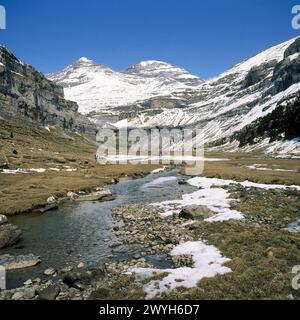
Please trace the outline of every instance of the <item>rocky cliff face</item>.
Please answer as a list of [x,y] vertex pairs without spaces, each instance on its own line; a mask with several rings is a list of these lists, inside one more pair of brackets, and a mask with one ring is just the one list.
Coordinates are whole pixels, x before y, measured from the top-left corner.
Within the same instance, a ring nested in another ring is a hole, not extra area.
[[90,133],[94,133],[94,128],[90,121],[82,115],[78,113],[78,103],[65,100],[63,88],[50,81],[32,67],[21,62],[3,46],[0,46],[0,116],[4,118],[20,117],[33,122],[37,123],[42,126],[53,125],[58,125],[66,129]]

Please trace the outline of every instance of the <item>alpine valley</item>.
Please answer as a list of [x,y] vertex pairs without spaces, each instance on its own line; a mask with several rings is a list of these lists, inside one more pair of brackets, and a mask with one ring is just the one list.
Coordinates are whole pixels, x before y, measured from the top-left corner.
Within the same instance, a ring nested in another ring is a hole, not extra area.
[[[124,300],[149,299],[198,300],[258,300],[300,300],[300,290],[296,290],[300,248],[300,38],[294,38],[270,48],[234,66],[217,77],[205,80],[183,69],[161,61],[143,61],[120,72],[86,58],[81,58],[61,71],[46,75],[20,60],[4,46],[0,46],[0,265],[7,271],[6,288],[3,288],[3,273],[0,273],[0,300]],[[161,161],[136,164],[100,164],[98,160],[96,134],[99,128],[119,129],[123,127],[152,129],[171,128],[204,130],[205,154],[197,160],[204,164],[204,172],[193,174],[187,170],[186,162],[165,164]],[[104,315],[132,315],[132,309],[107,305],[99,311]]]

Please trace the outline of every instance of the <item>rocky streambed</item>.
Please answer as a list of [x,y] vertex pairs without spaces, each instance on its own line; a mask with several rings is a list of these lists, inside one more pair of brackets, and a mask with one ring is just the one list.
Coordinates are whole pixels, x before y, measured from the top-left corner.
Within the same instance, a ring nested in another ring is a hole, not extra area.
[[[58,207],[43,213],[37,212],[23,216],[10,217],[9,224],[19,231],[19,240],[22,230],[22,240],[15,245],[1,250],[2,261],[12,265],[13,257],[17,257],[15,262],[18,268],[7,268],[7,282],[8,288],[19,287],[29,279],[45,277],[44,272],[48,267],[53,267],[57,270],[63,269],[67,266],[77,266],[80,261],[88,266],[92,265],[99,261],[101,262],[125,260],[136,255],[140,250],[140,245],[122,246],[117,249],[119,234],[114,230],[119,230],[123,223],[112,216],[112,210],[127,203],[151,201],[161,201],[175,196],[179,197],[183,194],[195,189],[187,185],[177,184],[176,180],[181,181],[182,177],[177,170],[172,170],[150,175],[136,180],[126,179],[118,183],[109,186],[110,194],[96,189],[94,193],[75,195],[71,193],[67,195],[75,201],[64,202]],[[19,268],[21,260],[23,265],[29,267],[29,262],[33,262],[33,253],[36,263],[32,264],[33,268]],[[153,181],[162,178],[162,182],[148,188],[147,185]],[[61,199],[49,199],[49,205],[55,205]],[[175,182],[176,187],[167,181],[169,176],[173,177],[169,182]],[[99,203],[99,198],[104,201]]]

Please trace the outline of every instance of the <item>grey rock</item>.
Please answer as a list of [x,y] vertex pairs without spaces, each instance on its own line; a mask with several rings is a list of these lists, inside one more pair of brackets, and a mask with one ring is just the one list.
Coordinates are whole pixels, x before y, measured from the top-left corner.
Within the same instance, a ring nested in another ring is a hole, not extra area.
[[10,224],[5,223],[0,225],[0,249],[6,247],[16,244],[20,239],[22,233],[20,229],[17,226]]
[[8,221],[7,217],[4,215],[0,215],[0,225],[7,223]]
[[66,129],[94,134],[96,130],[95,126],[84,116],[78,113],[78,106],[75,102],[64,100],[64,91],[62,87],[49,80],[41,73],[36,70],[32,67],[21,62],[11,53],[4,47],[0,45],[0,71],[1,75],[0,80],[0,115],[4,118],[21,117],[26,120],[43,125],[58,125]]
[[39,293],[38,300],[44,300],[48,301],[55,300],[59,294],[61,290],[60,290],[59,286],[55,285],[50,285],[50,286],[43,290]]
[[26,300],[30,300],[34,298],[35,298],[36,293],[35,289],[31,288],[25,288],[23,291],[23,299]]
[[16,292],[15,292],[11,298],[13,300],[22,300],[24,297],[24,292],[20,291]]
[[215,214],[211,210],[204,206],[200,206],[192,205],[193,206],[188,206],[183,209],[179,214],[179,218],[184,219],[190,220],[194,220],[198,219],[201,220],[206,219],[213,216]]
[[72,271],[64,275],[63,279],[63,283],[67,285],[68,287],[77,289],[80,287],[82,288],[87,286],[91,284],[92,281],[98,281],[102,279],[106,274],[106,271],[105,266],[101,265],[91,270],[83,269],[81,269],[77,271]]
[[26,268],[35,266],[41,262],[40,258],[32,254],[26,255],[14,256],[7,254],[5,255],[1,255],[0,258],[0,265],[4,266],[7,270],[12,270]]
[[52,267],[50,267],[44,271],[44,274],[48,276],[53,276],[56,272],[56,270]]

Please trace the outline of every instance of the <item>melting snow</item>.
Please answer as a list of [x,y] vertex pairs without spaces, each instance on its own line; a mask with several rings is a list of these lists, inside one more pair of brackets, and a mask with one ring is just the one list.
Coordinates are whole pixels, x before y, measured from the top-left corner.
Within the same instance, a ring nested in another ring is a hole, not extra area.
[[291,188],[295,189],[300,190],[300,186],[296,185],[292,185],[290,186],[286,185],[272,184],[263,184],[251,182],[249,181],[239,182],[232,180],[228,180],[212,178],[198,177],[197,177],[190,179],[188,182],[192,185],[197,187],[206,188],[210,188],[213,186],[228,186],[231,184],[239,184],[244,187],[249,187],[260,188],[268,190],[275,189],[287,189]]
[[222,275],[233,271],[229,268],[222,265],[230,260],[229,258],[223,257],[218,249],[214,246],[208,245],[201,241],[194,242],[188,242],[175,247],[169,255],[174,256],[191,255],[193,259],[193,267],[183,267],[175,269],[161,269],[139,268],[134,268],[129,271],[136,274],[137,279],[141,280],[153,276],[158,273],[169,273],[166,277],[161,280],[154,280],[145,285],[144,289],[147,295],[147,299],[152,299],[156,296],[182,286],[189,288],[195,287],[202,278],[207,277],[213,277],[219,274]]
[[165,171],[166,169],[166,167],[162,167],[164,168],[160,168],[152,171],[151,174],[157,174]]

